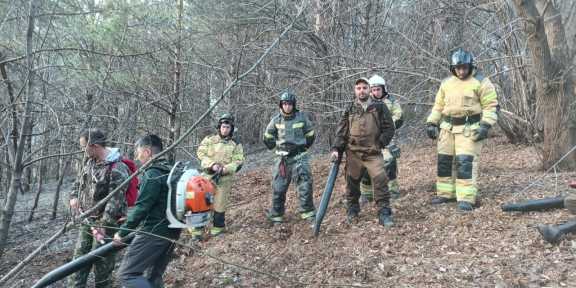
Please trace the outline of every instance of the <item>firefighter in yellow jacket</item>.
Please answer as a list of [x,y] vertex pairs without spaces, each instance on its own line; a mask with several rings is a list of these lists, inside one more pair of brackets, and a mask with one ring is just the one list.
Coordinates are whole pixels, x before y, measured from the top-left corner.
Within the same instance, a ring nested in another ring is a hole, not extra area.
[[[383,102],[387,107],[391,114],[395,129],[397,129],[401,127],[403,123],[403,112],[399,103],[389,94],[385,80],[380,75],[374,75],[369,79],[371,91],[371,95],[374,101],[379,102]],[[392,141],[382,152],[384,158],[386,171],[389,180],[388,187],[392,199],[399,198],[400,194],[397,176],[398,169],[397,160],[400,156],[400,148]],[[365,173],[361,181],[360,189],[361,191],[361,195],[360,202],[361,204],[373,201],[373,189],[369,175]]]
[[[228,204],[228,200],[235,173],[241,168],[244,160],[243,146],[232,138],[234,131],[234,118],[229,114],[225,113],[219,118],[217,128],[219,134],[208,136],[203,139],[197,151],[198,158],[201,162],[201,166],[204,173],[211,177],[216,186],[216,193],[214,201],[213,226],[210,230],[211,236],[216,236],[224,232],[225,224],[225,211]],[[201,237],[202,229],[195,229],[192,233],[195,238]]]
[[490,128],[496,124],[497,119],[498,101],[495,89],[491,81],[480,73],[474,65],[472,54],[460,48],[450,55],[450,69],[453,75],[442,82],[436,96],[434,105],[427,121],[427,134],[429,138],[438,140],[437,180],[436,184],[437,196],[432,200],[432,204],[440,204],[454,201],[458,201],[458,211],[471,211],[476,203],[478,166],[481,148]]

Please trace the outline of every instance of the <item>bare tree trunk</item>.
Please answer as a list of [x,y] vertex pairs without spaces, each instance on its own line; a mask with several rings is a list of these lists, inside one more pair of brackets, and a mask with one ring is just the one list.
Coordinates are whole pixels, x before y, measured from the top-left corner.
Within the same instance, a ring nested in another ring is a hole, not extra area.
[[[182,54],[182,28],[183,6],[183,0],[178,0],[177,15],[177,27],[178,39],[176,43],[173,82],[173,91],[171,99],[169,123],[170,130],[169,137],[170,144],[180,137],[180,122],[178,118],[180,101],[181,86]],[[170,161],[174,161],[176,154],[176,150],[169,154]]]
[[[22,194],[25,194],[31,191],[32,182],[33,176],[33,167],[29,166],[24,169],[24,172],[22,184],[20,188]],[[32,151],[32,141],[31,136],[27,136],[24,143],[25,143],[25,154],[30,154]],[[28,135],[31,135],[33,131],[33,124],[30,124],[29,127],[28,131],[24,132]]]
[[[515,144],[522,143],[528,143],[542,141],[542,137],[538,125],[541,124],[534,108],[535,98],[534,87],[533,83],[529,77],[530,73],[526,67],[526,59],[523,57],[510,57],[502,64],[514,69],[509,73],[499,76],[501,80],[500,83],[502,89],[499,101],[503,112],[497,122],[510,142]],[[503,47],[505,55],[517,55],[523,53],[525,37],[515,33],[503,39]],[[501,9],[497,9],[496,14],[502,24],[507,24],[518,18],[513,7],[506,2],[501,4]],[[500,67],[496,70],[503,70],[505,67]]]
[[[4,139],[8,145],[12,145],[12,147],[7,148],[13,148],[15,151],[17,144],[17,130],[18,124],[17,105],[15,105],[15,100],[14,89],[11,82],[8,77],[7,71],[4,63],[0,63],[0,76],[5,84],[7,88],[9,99],[11,106],[10,110],[12,123],[12,130],[11,128],[10,136]],[[3,190],[8,192],[12,176],[12,172],[9,167],[6,171],[6,185]],[[6,158],[5,156],[6,163],[11,164],[10,153],[10,149],[7,149]],[[0,59],[5,58],[0,52]],[[3,191],[2,196],[7,196],[7,192],[6,195]]]
[[54,196],[53,202],[52,205],[52,211],[51,218],[52,220],[56,219],[57,214],[60,195],[61,189],[63,182],[64,179],[66,175],[66,172],[70,165],[70,161],[65,161],[63,164],[63,160],[62,158],[59,162],[58,177],[58,182]]
[[[550,13],[559,14],[549,0],[543,16],[539,13],[533,0],[513,0],[519,15],[527,20],[525,28],[526,32],[529,36],[527,43],[531,53],[535,77],[537,101],[537,111],[544,121],[543,165],[543,169],[547,169],[555,164],[574,144],[573,129],[570,129],[570,108],[572,77],[567,66],[570,62],[566,57],[567,53],[560,52],[564,49],[562,43],[566,42],[561,17],[553,17],[545,20],[549,22],[550,28],[545,30],[544,17]],[[576,157],[574,153],[568,158],[558,165],[563,168],[574,169]]]
[[38,206],[39,199],[43,189],[43,185],[44,179],[46,176],[45,162],[41,161],[40,167],[39,167],[37,175],[37,189],[34,197],[33,204],[33,205],[30,210],[28,218],[28,222],[32,222],[34,216],[35,210]]
[[[7,197],[7,192],[9,190],[10,184],[12,177],[12,170],[11,168],[7,168],[6,171],[6,178],[5,176],[6,181],[5,184],[6,184],[3,190],[3,191],[7,191],[5,192],[3,192],[3,196],[6,197]],[[8,151],[5,157],[6,163],[10,163],[10,152]],[[2,205],[6,204],[4,203],[6,202],[2,202]],[[10,144],[11,143],[7,144],[10,145]],[[7,149],[9,150],[11,149]]]
[[24,106],[23,123],[18,136],[18,141],[19,145],[12,151],[14,155],[12,165],[13,172],[6,203],[3,208],[0,215],[0,258],[3,254],[7,243],[10,225],[13,215],[19,188],[20,188],[23,169],[23,155],[25,146],[24,144],[25,134],[31,124],[32,108],[31,104],[34,100],[33,85],[33,54],[32,56],[33,37],[36,5],[35,0],[30,0],[29,4],[28,25],[26,35],[26,53],[28,76],[26,91],[26,98]]
[[[18,113],[17,109],[18,105],[16,105],[16,100],[12,84],[8,77],[8,76],[4,62],[0,66],[0,75],[6,84],[8,92],[10,102],[11,106],[10,111],[11,113],[12,127],[10,135],[12,146],[15,151],[18,143],[17,138],[18,130],[17,132],[18,122]],[[2,54],[0,54],[0,58],[3,58]],[[9,141],[8,139],[5,140]]]

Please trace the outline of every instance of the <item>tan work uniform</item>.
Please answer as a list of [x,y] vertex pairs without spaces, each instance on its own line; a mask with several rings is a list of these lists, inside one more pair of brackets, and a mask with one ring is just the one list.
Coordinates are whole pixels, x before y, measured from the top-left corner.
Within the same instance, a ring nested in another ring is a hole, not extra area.
[[[382,151],[388,178],[388,188],[392,196],[399,195],[399,190],[400,190],[397,178],[398,170],[397,159],[392,155],[387,147],[382,150]],[[400,128],[403,120],[403,112],[399,103],[388,96],[382,100],[374,99],[374,101],[381,101],[386,104],[387,108],[391,112],[392,120],[394,121],[396,129]],[[361,194],[369,201],[373,201],[373,189],[369,175],[365,174],[362,178],[360,186]]]
[[380,208],[388,208],[390,203],[390,197],[387,185],[388,179],[381,150],[389,144],[394,135],[394,124],[390,113],[387,107],[381,102],[376,102],[369,99],[364,105],[355,101],[346,111],[340,121],[337,129],[335,143],[333,147],[341,153],[346,152],[346,176],[347,184],[346,189],[347,194],[346,196],[349,206],[359,206],[360,188],[360,180],[366,170],[372,180],[376,205]]
[[214,201],[214,212],[225,212],[234,176],[239,167],[243,164],[244,158],[243,146],[231,139],[219,137],[221,135],[213,135],[204,138],[197,150],[197,155],[201,163],[203,171],[210,176],[212,173],[211,168],[215,163],[224,166],[226,172],[218,180],[216,184],[216,193]]

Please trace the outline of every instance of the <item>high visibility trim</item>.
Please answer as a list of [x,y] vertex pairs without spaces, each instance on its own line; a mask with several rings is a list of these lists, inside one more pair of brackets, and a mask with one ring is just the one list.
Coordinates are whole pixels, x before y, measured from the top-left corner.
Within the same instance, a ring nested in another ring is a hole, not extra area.
[[490,111],[492,112],[487,112],[483,113],[483,116],[495,119],[497,118],[497,113],[495,112]]
[[292,126],[292,128],[296,129],[298,128],[302,128],[304,127],[304,123],[302,122],[298,122],[300,123],[294,123]]
[[276,216],[272,217],[269,217],[270,221],[275,223],[279,223],[283,222],[283,217],[281,216]]
[[305,134],[305,137],[309,137],[314,136],[315,133],[314,130],[313,130],[309,131],[309,132]]
[[189,235],[194,236],[202,236],[203,232],[203,229],[201,228],[188,228],[187,231],[189,234]]
[[477,192],[477,188],[473,186],[460,186],[460,185],[456,187],[456,192],[458,193],[471,194],[475,194]]
[[285,129],[285,125],[282,123],[276,123],[275,126],[277,129]]
[[315,211],[308,211],[310,212],[305,212],[300,214],[301,219],[307,219],[315,216]]
[[455,185],[450,183],[445,183],[437,182],[436,185],[437,190],[440,191],[449,192],[453,192],[455,188]]
[[264,136],[265,138],[270,139],[274,138],[272,134],[268,133],[265,133]]
[[480,85],[475,85],[471,86],[467,86],[463,89],[466,91],[474,92],[474,93],[480,89]]
[[493,91],[483,96],[481,100],[482,104],[485,105],[497,99],[497,95],[495,91]]
[[221,227],[213,227],[210,229],[210,233],[212,236],[216,236],[219,235],[223,233],[225,228]]
[[432,110],[427,120],[427,122],[431,122],[435,124],[437,124],[440,120],[442,117],[442,116],[441,112],[434,110]]

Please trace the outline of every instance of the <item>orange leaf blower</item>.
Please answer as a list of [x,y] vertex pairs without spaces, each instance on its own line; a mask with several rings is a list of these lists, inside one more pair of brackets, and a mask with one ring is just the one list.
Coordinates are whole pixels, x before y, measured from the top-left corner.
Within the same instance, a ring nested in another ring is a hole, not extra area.
[[171,203],[167,207],[166,214],[171,228],[189,228],[204,227],[209,223],[216,191],[212,182],[208,179],[204,177],[195,169],[188,167],[187,163],[181,162],[177,162],[172,169],[167,180],[169,188],[168,199],[168,203]]

